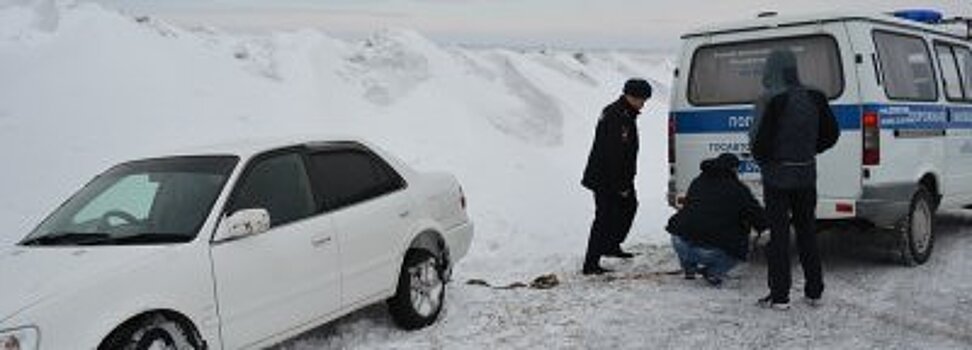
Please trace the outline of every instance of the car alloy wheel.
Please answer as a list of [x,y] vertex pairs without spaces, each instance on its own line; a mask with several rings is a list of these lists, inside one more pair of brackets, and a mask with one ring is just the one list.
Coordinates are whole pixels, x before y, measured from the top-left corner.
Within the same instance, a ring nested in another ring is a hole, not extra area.
[[405,255],[395,295],[388,300],[389,311],[396,324],[402,328],[410,330],[422,328],[434,323],[443,308],[446,290],[444,276],[447,269],[444,262],[434,253],[421,249],[409,249]]
[[444,285],[437,267],[436,261],[434,257],[429,257],[420,263],[408,269],[408,274],[411,280],[411,298],[412,306],[416,312],[423,317],[428,317],[432,315],[440,308],[442,301],[442,291]]

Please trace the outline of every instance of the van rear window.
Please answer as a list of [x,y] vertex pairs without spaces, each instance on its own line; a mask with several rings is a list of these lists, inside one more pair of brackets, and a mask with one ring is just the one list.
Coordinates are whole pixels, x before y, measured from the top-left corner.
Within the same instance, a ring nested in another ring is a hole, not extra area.
[[837,98],[842,92],[844,83],[839,53],[836,42],[832,37],[823,35],[797,37],[710,45],[698,48],[693,57],[688,89],[689,102],[696,105],[745,104],[753,103],[763,92],[762,80],[763,68],[767,58],[772,51],[779,49],[789,49],[796,55],[800,79],[804,84],[821,90],[830,98]]

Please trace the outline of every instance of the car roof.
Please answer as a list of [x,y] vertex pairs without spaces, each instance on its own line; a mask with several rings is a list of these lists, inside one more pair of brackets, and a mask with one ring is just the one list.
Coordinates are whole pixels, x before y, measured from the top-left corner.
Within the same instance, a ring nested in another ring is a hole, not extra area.
[[204,145],[177,148],[170,151],[161,153],[160,156],[192,156],[215,155],[234,155],[246,160],[253,156],[267,151],[294,146],[333,143],[352,142],[362,144],[368,143],[358,137],[335,135],[295,135],[293,136],[266,137],[260,138],[245,138],[230,140]]
[[700,27],[683,34],[682,39],[701,36],[758,30],[771,28],[845,21],[867,21],[923,30],[964,40],[969,40],[957,28],[953,29],[945,25],[932,25],[896,17],[887,13],[851,12],[823,12],[800,15],[774,15],[739,21],[728,22]]

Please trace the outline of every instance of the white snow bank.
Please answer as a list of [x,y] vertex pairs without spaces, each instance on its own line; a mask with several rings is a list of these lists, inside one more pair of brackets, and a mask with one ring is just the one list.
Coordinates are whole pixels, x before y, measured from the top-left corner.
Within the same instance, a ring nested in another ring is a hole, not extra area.
[[642,144],[638,182],[641,204],[631,238],[632,243],[666,239],[661,227],[671,211],[665,206],[667,85],[671,68],[668,57],[638,53],[486,50],[442,47],[409,30],[386,30],[362,42],[340,41],[310,30],[259,37],[230,36],[211,30],[184,31],[147,18],[133,19],[89,4],[54,7],[55,26],[43,27],[36,7],[0,6],[0,144],[0,161],[8,171],[0,173],[0,243],[9,244],[21,238],[54,207],[94,175],[118,161],[170,149],[237,138],[319,133],[360,135],[392,151],[420,170],[445,170],[457,175],[465,188],[478,233],[470,254],[457,271],[471,278],[514,279],[548,270],[577,266],[584,251],[593,209],[591,195],[578,185],[600,109],[616,98],[624,80],[635,75],[652,80],[657,92],[640,117]]

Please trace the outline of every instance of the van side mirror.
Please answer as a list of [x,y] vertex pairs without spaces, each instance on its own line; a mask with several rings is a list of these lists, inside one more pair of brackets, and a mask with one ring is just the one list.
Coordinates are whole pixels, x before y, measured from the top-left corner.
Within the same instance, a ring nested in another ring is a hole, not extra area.
[[218,231],[218,240],[223,240],[228,241],[262,233],[268,231],[270,227],[270,217],[269,212],[265,209],[258,208],[254,209],[245,209],[235,212],[221,222]]

